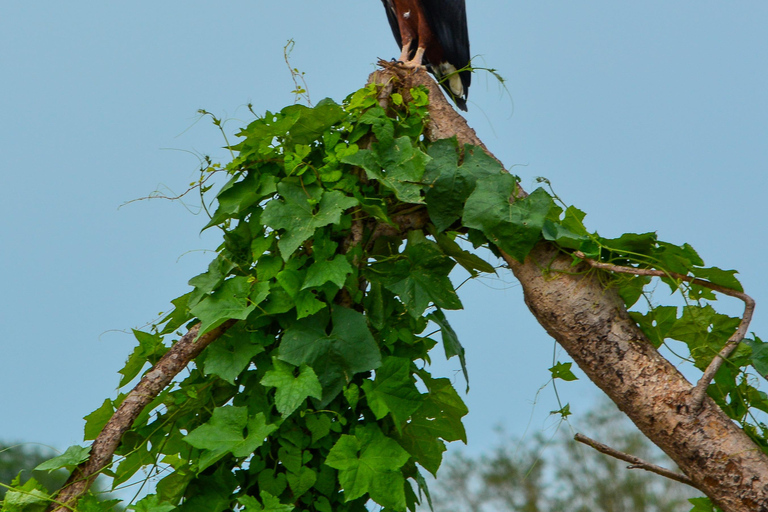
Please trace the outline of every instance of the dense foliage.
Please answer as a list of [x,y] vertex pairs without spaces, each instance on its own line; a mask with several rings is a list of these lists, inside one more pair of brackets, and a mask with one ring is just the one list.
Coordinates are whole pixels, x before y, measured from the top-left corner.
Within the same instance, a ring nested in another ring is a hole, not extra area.
[[[448,276],[457,263],[475,275],[495,268],[464,248],[486,246],[521,260],[543,239],[601,261],[689,274],[740,290],[733,272],[707,267],[692,248],[660,242],[652,232],[605,239],[584,228],[584,213],[573,207],[560,208],[551,194],[540,188],[525,196],[516,179],[479,148],[458,146],[455,140],[428,141],[424,136],[428,100],[425,90],[412,89],[407,100],[395,92],[387,109],[379,105],[375,85],[348,96],[341,106],[326,99],[313,108],[294,105],[256,119],[240,132],[231,163],[204,168],[201,189],[208,174],[225,172],[230,180],[218,191],[216,208],[205,229],[221,229],[223,241],[207,271],[189,280],[193,290],[172,301],[175,309],[149,331],[135,331],[138,345],[121,372],[123,388],[159,359],[183,330],[199,322],[201,335],[233,319],[240,320],[201,354],[185,377],[161,392],[124,436],[114,466],[104,471],[118,487],[144,468],[156,483],[154,492],[132,506],[136,511],[365,511],[372,501],[391,511],[413,510],[428,494],[422,470],[436,475],[447,442],[467,440],[461,419],[468,411],[449,379],[432,377],[428,369],[437,331],[447,357],[464,357],[464,351],[442,310],[463,307]],[[684,341],[697,368],[705,368],[739,321],[716,312],[709,304],[715,297],[709,288],[664,278],[673,289],[683,289],[688,304],[680,311],[674,306],[649,307],[633,315],[657,348],[668,339]],[[752,416],[751,409],[768,410],[768,401],[744,368],[752,364],[763,374],[768,368],[768,352],[757,337],[744,344],[718,375],[709,393],[765,449],[767,428]],[[48,496],[41,486],[32,481],[8,493],[2,511],[30,511],[44,508]],[[630,307],[642,297],[651,278],[623,276],[609,280]],[[85,440],[94,439],[126,395],[120,394],[86,417]],[[88,458],[88,448],[73,447],[44,468],[71,467]],[[572,378],[566,362],[552,368],[553,378]],[[107,509],[90,497],[80,503],[80,511]]]

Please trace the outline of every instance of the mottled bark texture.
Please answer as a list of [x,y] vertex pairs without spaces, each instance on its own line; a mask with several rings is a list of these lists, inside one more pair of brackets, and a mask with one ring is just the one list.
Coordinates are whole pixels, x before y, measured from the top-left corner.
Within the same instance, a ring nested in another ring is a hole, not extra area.
[[[540,243],[522,264],[507,255],[505,259],[523,287],[526,304],[547,332],[556,339],[594,383],[604,391],[647,437],[671,457],[696,486],[726,512],[768,512],[768,458],[707,396],[698,412],[691,397],[693,385],[649,343],[642,332],[629,317],[623,303],[614,290],[603,286],[597,271],[584,264],[575,268],[571,266],[573,259],[548,243]],[[394,90],[405,95],[410,86],[423,85],[429,88],[431,121],[426,135],[432,140],[456,136],[460,142],[483,146],[474,132],[445,99],[433,80],[422,70],[412,75],[389,67],[370,78],[380,83],[396,81]]]

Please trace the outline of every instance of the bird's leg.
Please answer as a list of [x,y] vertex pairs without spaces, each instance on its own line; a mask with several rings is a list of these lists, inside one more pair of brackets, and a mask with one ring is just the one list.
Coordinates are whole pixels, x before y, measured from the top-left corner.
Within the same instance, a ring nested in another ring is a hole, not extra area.
[[417,68],[422,66],[424,53],[425,53],[425,47],[419,46],[416,51],[413,59],[405,63],[406,66],[409,67]]
[[403,40],[403,45],[401,54],[397,62],[405,63],[409,61],[410,51],[410,47],[412,43],[412,39]]

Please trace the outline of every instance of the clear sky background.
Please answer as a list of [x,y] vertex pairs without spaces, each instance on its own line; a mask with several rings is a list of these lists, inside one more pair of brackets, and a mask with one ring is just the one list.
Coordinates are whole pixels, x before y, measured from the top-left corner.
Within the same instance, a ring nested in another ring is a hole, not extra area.
[[[118,371],[135,344],[129,329],[150,323],[174,298],[188,291],[187,280],[205,269],[219,238],[215,231],[198,234],[206,219],[176,203],[158,200],[119,205],[157,190],[179,194],[196,178],[199,153],[226,160],[221,134],[195,111],[203,107],[228,121],[229,134],[252,118],[245,105],[252,101],[256,113],[293,103],[292,82],[281,53],[288,38],[297,41],[291,64],[305,72],[313,102],[328,96],[338,101],[364,84],[377,59],[399,55],[379,0],[279,0],[76,2],[3,0],[0,6],[0,248],[0,441],[39,441],[61,450],[82,440],[83,417],[116,393]],[[549,177],[562,199],[588,212],[587,225],[605,236],[654,231],[669,242],[693,244],[709,265],[738,269],[746,290],[759,301],[752,329],[768,337],[766,256],[768,205],[768,3],[763,0],[530,1],[470,0],[467,7],[474,64],[494,68],[506,78],[507,94],[489,74],[480,71],[473,76],[467,119],[492,151],[533,190],[536,176]],[[449,316],[467,349],[471,391],[465,398],[471,411],[466,421],[472,452],[490,448],[496,424],[518,435],[553,428],[547,412],[558,408],[551,386],[535,394],[548,380],[554,343],[532,318],[509,271],[468,285],[460,291],[466,310]],[[588,408],[598,393],[585,379],[558,387],[562,398],[577,412]],[[463,388],[456,364],[443,364],[437,352],[434,373],[450,376]],[[741,306],[732,303],[727,311],[738,314]]]

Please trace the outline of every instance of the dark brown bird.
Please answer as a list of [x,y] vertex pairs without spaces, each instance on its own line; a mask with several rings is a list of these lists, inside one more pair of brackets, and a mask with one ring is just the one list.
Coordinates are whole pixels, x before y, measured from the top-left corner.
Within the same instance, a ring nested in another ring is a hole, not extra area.
[[465,0],[382,0],[392,31],[401,50],[400,61],[407,66],[414,67],[425,65],[460,109],[466,111],[466,102],[471,81],[471,72],[468,68],[470,61],[470,53],[465,4]]

